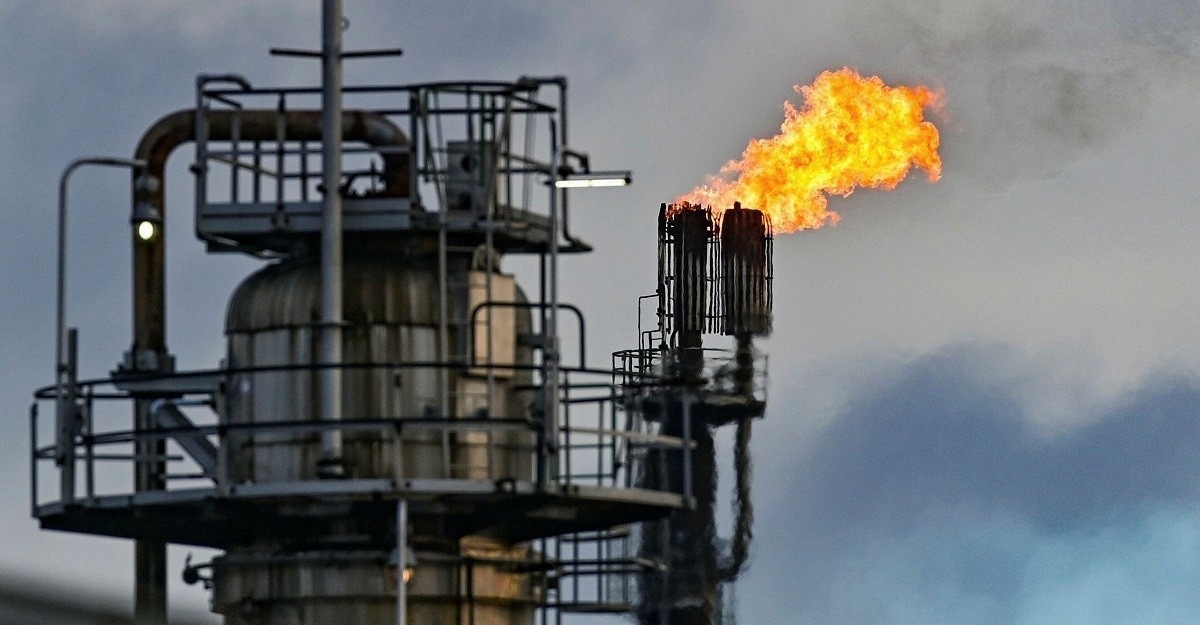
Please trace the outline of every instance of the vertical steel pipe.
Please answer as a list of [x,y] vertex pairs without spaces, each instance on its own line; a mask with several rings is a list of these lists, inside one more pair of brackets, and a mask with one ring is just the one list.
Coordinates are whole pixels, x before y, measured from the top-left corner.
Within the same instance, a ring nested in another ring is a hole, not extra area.
[[[556,473],[557,466],[559,369],[558,333],[557,329],[558,293],[557,268],[558,264],[558,201],[559,191],[555,185],[561,160],[561,147],[559,143],[557,124],[550,120],[551,149],[549,186],[550,190],[547,240],[549,263],[547,268],[548,312],[544,329],[543,361],[545,395],[544,406],[545,449],[546,459],[544,470]],[[549,480],[545,479],[543,483],[549,486]]]
[[[341,178],[342,174],[342,0],[322,0],[322,108],[321,112],[323,197],[320,266],[321,273],[319,402],[321,416],[334,424],[342,419],[342,275],[343,251]],[[321,464],[325,475],[337,476],[342,474],[342,434],[340,430],[330,429],[321,433]]]
[[397,578],[396,621],[397,625],[406,625],[407,617],[407,583],[405,571],[408,566],[408,538],[407,534],[408,512],[407,499],[399,498],[396,505],[396,522],[397,544],[396,548]]
[[[83,164],[120,165],[133,168],[134,211],[149,210],[160,220],[157,233],[147,241],[132,233],[133,263],[133,342],[124,367],[129,372],[156,374],[170,369],[170,357],[165,346],[165,164],[172,150],[187,141],[230,140],[236,118],[242,139],[256,140],[273,138],[279,113],[272,110],[242,111],[213,111],[200,107],[168,114],[149,128],[138,144],[133,160],[93,157],[78,160],[68,167],[60,184],[60,273],[65,266],[66,182],[71,171]],[[166,545],[140,540],[135,544],[135,620],[140,624],[162,624],[166,617]],[[408,145],[402,131],[380,115],[353,111],[339,128],[353,139],[380,146]],[[143,438],[136,444],[135,491],[161,489],[161,442]],[[385,181],[389,196],[402,197],[409,195],[409,162],[406,156],[384,152]],[[316,111],[291,111],[281,116],[287,130],[299,140],[315,140],[321,132]],[[150,430],[148,400],[135,400],[135,429]],[[201,145],[195,165],[198,178],[203,181],[206,156]],[[227,80],[249,87],[239,76],[209,77],[213,80]],[[65,336],[64,315],[59,312],[59,337]],[[197,203],[204,202],[202,181],[197,187]],[[60,291],[65,293],[65,275],[60,278]],[[65,297],[60,295],[60,311]],[[57,354],[63,353],[60,341]]]

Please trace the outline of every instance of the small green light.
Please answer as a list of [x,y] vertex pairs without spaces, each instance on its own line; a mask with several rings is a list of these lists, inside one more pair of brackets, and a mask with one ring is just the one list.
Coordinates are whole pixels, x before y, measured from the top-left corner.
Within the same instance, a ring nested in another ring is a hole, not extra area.
[[142,221],[138,223],[136,231],[139,238],[144,241],[150,241],[156,235],[156,228],[154,223],[150,221]]

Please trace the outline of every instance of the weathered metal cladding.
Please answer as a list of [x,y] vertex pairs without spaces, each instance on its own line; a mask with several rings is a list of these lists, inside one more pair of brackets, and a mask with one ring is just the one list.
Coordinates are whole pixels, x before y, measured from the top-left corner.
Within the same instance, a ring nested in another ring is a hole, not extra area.
[[675,347],[679,350],[678,361],[682,378],[699,381],[703,367],[702,334],[708,329],[710,312],[709,266],[710,240],[713,230],[711,211],[689,208],[677,212],[667,218],[666,233],[670,240],[670,262],[674,272],[674,281],[669,287],[672,293],[672,314]]
[[[287,625],[305,623],[396,623],[396,569],[387,551],[310,551],[283,555],[263,550],[233,551],[214,560],[213,610],[225,616],[226,625]],[[528,558],[528,547],[507,547],[484,540],[465,541],[461,556],[423,556],[406,587],[408,622],[417,624],[512,625],[533,622],[535,606],[541,601],[540,591],[529,575],[512,571]]]
[[[533,330],[525,298],[511,276],[470,270],[470,262],[453,262],[449,285],[451,323],[442,325],[436,269],[426,257],[349,248],[344,267],[344,419],[441,418],[443,371],[450,391],[448,420],[525,416],[532,392],[512,390],[530,384],[533,374],[519,366],[532,362],[532,349],[516,340]],[[213,562],[213,610],[224,615],[228,625],[281,625],[331,623],[384,623],[396,621],[396,571],[388,563],[393,545],[365,540],[354,519],[345,519],[346,535],[311,537],[315,544],[358,545],[355,550],[281,544],[267,538],[229,551]],[[268,266],[246,279],[232,297],[227,314],[228,366],[234,370],[223,419],[228,423],[270,424],[291,421],[319,421],[316,394],[319,270],[316,258],[292,258]],[[523,625],[532,623],[539,590],[532,577],[513,566],[530,559],[529,546],[511,546],[476,537],[464,538],[456,548],[433,536],[414,536],[413,540],[438,543],[438,553],[420,553],[408,590],[408,623]],[[391,431],[345,431],[343,449],[347,478],[445,478],[491,482],[532,480],[532,433],[464,427],[451,431],[411,427],[403,429],[401,453],[396,455]],[[283,430],[228,434],[224,447],[234,482],[264,483],[316,479],[320,448],[317,434]],[[439,363],[442,327],[448,328],[451,366]],[[466,315],[479,306],[475,319]]]
[[[396,419],[437,417],[440,413],[439,330],[436,273],[398,257],[348,254],[345,267],[343,359],[352,365],[344,371],[343,413],[346,419]],[[267,267],[246,279],[233,295],[227,314],[228,364],[231,369],[284,368],[277,370],[240,373],[233,376],[225,419],[230,423],[262,423],[318,420],[316,397],[317,309],[319,302],[319,269],[315,258],[289,259]],[[501,479],[528,480],[532,476],[529,435],[523,432],[462,432],[450,439],[434,429],[406,428],[399,475],[409,478]],[[235,483],[316,479],[320,452],[317,434],[282,431],[230,435],[225,448]],[[509,389],[527,379],[507,368],[489,382],[481,376],[450,375],[452,417],[517,416],[523,402]],[[396,477],[395,451],[389,436],[372,431],[346,431],[343,451],[348,478]],[[528,332],[529,312],[507,310],[508,328],[493,326],[491,341],[507,340],[506,359],[528,358],[528,353],[512,347],[517,332]],[[521,297],[509,277],[493,273],[492,282],[508,284],[511,297]]]
[[720,225],[721,270],[720,268],[724,334],[736,336],[748,335],[763,336],[770,333],[772,298],[771,271],[770,226],[764,214],[758,210],[742,208],[737,205],[722,214]]
[[708,291],[708,264],[709,242],[713,227],[711,213],[706,210],[683,210],[668,218],[667,229],[673,243],[671,248],[675,272],[674,293],[674,328],[681,333],[704,333],[707,325]]

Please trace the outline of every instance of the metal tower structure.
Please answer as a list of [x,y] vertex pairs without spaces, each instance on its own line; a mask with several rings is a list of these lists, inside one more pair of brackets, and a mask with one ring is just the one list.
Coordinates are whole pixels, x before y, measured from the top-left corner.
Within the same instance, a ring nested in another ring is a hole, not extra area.
[[[65,325],[65,236],[60,241],[60,304],[55,384],[36,391],[31,413],[32,512],[43,528],[135,540],[140,622],[162,622],[166,615],[165,544],[213,547],[225,553],[207,563],[187,563],[183,579],[211,587],[213,608],[229,625],[333,623],[558,624],[571,613],[635,613],[644,624],[718,623],[720,586],[743,565],[749,534],[749,422],[762,414],[764,371],[749,342],[770,330],[770,228],[759,212],[736,208],[715,222],[709,210],[662,208],[656,329],[640,332],[640,348],[616,353],[608,369],[587,362],[584,314],[558,298],[559,256],[592,250],[567,227],[571,187],[629,182],[628,172],[592,172],[589,157],[569,143],[566,78],[352,86],[340,85],[340,41],[327,41],[321,54],[327,79],[321,87],[260,88],[238,75],[199,76],[194,107],[168,114],[149,127],[128,162],[132,174],[133,332],[131,347],[110,374],[85,378],[75,352],[78,330]],[[179,371],[166,344],[166,162],[183,145],[191,145],[196,235],[211,253],[249,254],[265,262],[230,295],[225,318],[226,357],[211,370]],[[739,519],[731,555],[722,555],[714,542],[712,429],[737,423]],[[523,288],[501,265],[507,255],[533,255],[541,267],[535,284]],[[703,347],[706,332],[734,336],[736,346],[725,355]]]
[[[681,493],[689,504],[661,520],[643,523],[638,553],[646,561],[659,564],[641,571],[638,582],[640,600],[635,612],[642,625],[711,625],[724,620],[722,589],[736,579],[747,562],[753,517],[749,444],[752,421],[763,416],[766,402],[766,357],[754,349],[752,339],[770,334],[773,278],[771,224],[764,213],[736,205],[717,215],[708,207],[663,204],[659,213],[658,287],[655,294],[642,299],[654,302],[656,323],[640,334],[639,348],[616,354],[616,369],[636,373],[661,372],[665,379],[642,390],[633,406],[643,420],[658,424],[660,433],[688,440],[692,453],[673,454],[662,449],[650,450],[638,482],[639,486]],[[714,435],[717,428],[735,425],[734,471],[735,515],[733,536],[728,540],[718,539],[715,519],[717,474]],[[728,337],[733,343],[720,349],[704,345],[705,335]]]

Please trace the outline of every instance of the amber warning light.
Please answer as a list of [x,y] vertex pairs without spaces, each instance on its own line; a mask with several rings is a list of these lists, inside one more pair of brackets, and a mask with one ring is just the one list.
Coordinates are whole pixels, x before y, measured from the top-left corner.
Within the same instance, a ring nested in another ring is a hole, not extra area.
[[750,141],[740,159],[729,161],[718,175],[709,176],[705,184],[675,199],[675,206],[698,205],[710,207],[718,215],[739,200],[742,205],[756,207],[768,215],[775,233],[790,232],[838,223],[839,215],[828,209],[827,195],[849,196],[857,187],[893,189],[914,166],[924,170],[931,182],[940,179],[939,132],[933,123],[924,119],[925,108],[941,109],[941,95],[926,87],[888,86],[879,77],[864,77],[848,67],[837,71],[823,71],[810,86],[794,87],[806,100],[800,109],[785,101],[785,117],[778,135]]

